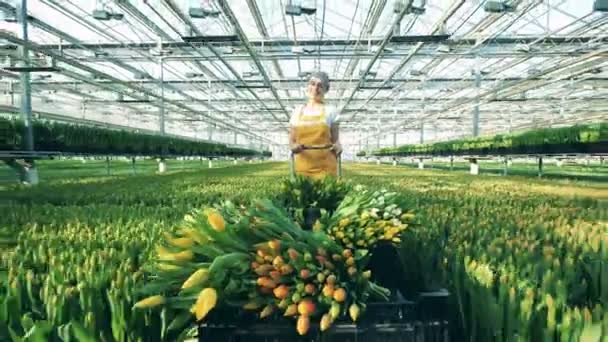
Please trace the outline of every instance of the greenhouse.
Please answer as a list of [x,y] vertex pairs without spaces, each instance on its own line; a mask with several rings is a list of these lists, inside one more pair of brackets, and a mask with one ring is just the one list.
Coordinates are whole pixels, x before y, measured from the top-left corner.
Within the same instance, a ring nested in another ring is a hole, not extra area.
[[0,2],[0,341],[202,341],[565,341],[608,342],[608,0],[9,0]]

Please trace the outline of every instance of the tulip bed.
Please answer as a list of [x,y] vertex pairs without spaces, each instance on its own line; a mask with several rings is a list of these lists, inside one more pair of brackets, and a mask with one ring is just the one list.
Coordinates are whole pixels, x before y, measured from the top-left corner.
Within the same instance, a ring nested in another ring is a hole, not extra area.
[[[355,184],[362,184],[371,189],[383,187],[394,190],[408,200],[400,205],[413,209],[415,216],[406,218],[415,221],[396,238],[388,226],[382,235],[391,240],[399,238],[401,257],[409,281],[403,286],[410,292],[446,286],[451,292],[455,339],[482,340],[577,340],[580,336],[606,342],[608,333],[608,226],[607,222],[608,188],[604,183],[581,183],[482,176],[473,178],[448,172],[404,169],[364,164],[345,164],[344,176]],[[183,306],[171,305],[158,309],[133,310],[133,306],[154,292],[148,287],[154,284],[150,267],[158,266],[158,242],[181,237],[185,214],[230,198],[236,206],[255,198],[274,198],[282,189],[277,177],[287,178],[288,170],[286,164],[266,163],[164,175],[151,175],[123,178],[90,178],[45,184],[30,189],[12,185],[0,193],[0,340],[12,340],[59,341],[77,340],[84,341],[172,341],[189,330],[169,329],[188,322],[197,314],[179,315],[192,307],[191,298]],[[333,233],[340,250],[358,242],[342,239],[354,221],[321,221],[317,229]],[[284,259],[290,258],[289,245],[283,245],[278,251]],[[198,307],[201,315],[212,296],[206,294]],[[325,276],[314,288],[322,292],[327,280]],[[270,302],[255,303],[262,313]],[[193,273],[178,279],[181,285]],[[327,304],[325,313],[331,316],[331,304]],[[291,201],[300,201],[301,197],[295,196]],[[306,251],[294,249],[303,256]]]

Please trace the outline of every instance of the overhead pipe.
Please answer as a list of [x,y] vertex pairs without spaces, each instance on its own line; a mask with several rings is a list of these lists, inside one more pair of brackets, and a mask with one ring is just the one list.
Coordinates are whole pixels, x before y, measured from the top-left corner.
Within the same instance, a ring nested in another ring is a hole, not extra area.
[[[549,32],[545,35],[536,39],[531,43],[533,44],[542,41],[548,37],[552,34],[556,33],[563,30],[568,27],[578,22],[578,20],[576,21],[556,30],[552,32]],[[533,57],[529,57],[522,60],[514,61],[510,64],[513,64],[503,67],[503,70],[514,66],[514,65],[522,63],[528,60]],[[594,39],[603,39],[600,37],[596,38]],[[476,46],[472,48],[476,48],[478,46]],[[496,22],[497,18],[495,18]],[[536,5],[538,4],[537,2]],[[397,89],[393,90],[394,91]]]
[[[465,101],[454,101],[457,102],[462,102],[447,108],[442,108],[439,112],[445,113],[451,111],[465,110],[467,108],[459,108],[468,102],[490,96],[495,93],[502,90],[514,87],[516,85],[527,81],[527,79],[533,77],[531,76],[520,81],[515,82],[505,85],[500,85],[475,97],[471,100]],[[597,51],[589,53],[582,58],[580,58],[574,61],[567,61],[567,62],[557,66],[551,67],[534,76],[538,77],[546,74],[553,73],[583,62],[588,59],[600,56],[608,51],[608,48],[603,50]],[[434,116],[434,113],[418,118],[420,120],[424,120]],[[401,123],[392,128],[408,127],[403,125]],[[368,136],[374,137],[380,133],[375,133]],[[593,66],[593,62],[587,62],[592,64]]]
[[[419,51],[425,43],[419,42],[409,54],[393,69],[379,87],[387,85],[392,79]],[[431,31],[431,35],[435,34],[442,29],[445,24],[460,8],[465,2],[465,0],[459,0],[458,2],[453,4],[444,14],[437,22],[434,26]],[[359,109],[363,108],[379,93],[381,89],[378,89],[368,97],[367,101],[363,105],[359,107]],[[353,121],[357,114],[357,110],[355,114],[349,119]]]
[[[166,4],[171,5],[174,11],[183,22],[190,26],[193,32],[198,35],[202,35],[202,33],[192,22],[187,16],[185,16],[173,2],[175,0],[164,0]],[[221,55],[212,45],[206,46],[224,65],[233,75],[238,81],[244,84],[245,82],[239,74]],[[249,89],[247,90],[261,103],[264,108],[268,108],[267,107],[263,99],[261,99],[253,90]],[[270,110],[266,110],[275,120],[279,122],[283,122],[283,120],[279,120]]]
[[266,84],[269,88],[279,105],[285,112],[285,115],[288,121],[292,114],[286,109],[279,96],[276,90],[272,84],[266,71],[260,60],[258,59],[257,54],[251,46],[245,33],[241,27],[237,19],[230,6],[226,0],[219,0],[218,2],[220,7],[226,16],[233,26],[237,34],[244,45],[246,49],[249,53],[254,63],[257,67]]
[[[29,16],[30,21],[36,26],[48,32],[73,43],[74,44],[81,45],[82,43],[76,38],[47,24],[44,22],[32,16]],[[127,64],[106,55],[106,59],[115,64],[133,73],[144,74],[145,73]],[[183,92],[176,88],[169,86],[170,89],[196,102],[201,102],[201,101]],[[213,107],[210,107],[211,110],[222,113],[236,122],[240,121],[234,118],[230,115],[228,115],[223,111]],[[15,10],[11,6],[5,3],[0,3],[0,7],[9,10]],[[66,9],[61,9],[66,11],[71,15],[76,15],[73,13]],[[96,28],[95,26],[87,22],[84,22],[92,27]],[[55,4],[52,0],[48,0],[52,3]],[[169,37],[167,34],[163,36]]]
[[[363,83],[365,78],[373,66],[376,61],[381,56],[384,51],[384,47],[386,46],[393,34],[392,30],[388,30],[379,46],[378,45],[378,50],[369,62],[363,71],[356,85],[342,106],[339,112],[343,111],[347,106],[352,99],[359,88]],[[408,13],[411,7],[413,0],[406,0],[403,8],[397,15],[391,27],[393,27],[402,20],[406,13]]]
[[[209,78],[213,77],[214,78],[219,79],[219,77],[212,71],[204,65],[196,58],[192,58],[190,61],[201,71]],[[156,10],[156,8],[151,5],[148,0],[144,0],[144,3],[159,17],[176,33],[181,36],[181,32],[165,19],[163,15]],[[183,21],[178,12],[176,12],[176,8],[171,0],[163,2],[163,3],[176,17]],[[209,57],[205,56],[198,47],[190,43],[189,42],[187,46],[191,47],[194,51],[198,53],[201,59],[208,59]],[[228,85],[228,91],[232,93],[236,97],[240,97],[237,90],[234,86]],[[219,72],[221,74],[225,77],[227,76],[223,70],[217,68],[215,64],[211,63]],[[172,44],[175,42],[171,41],[164,44]],[[175,60],[172,58],[168,58],[165,60]]]
[[[373,7],[376,3],[379,5],[373,8],[372,11],[368,12],[368,15],[364,24],[362,28],[361,33],[356,41],[355,48],[359,43],[364,34],[371,35],[377,24],[381,14],[386,6],[386,0],[382,0],[378,3],[375,1],[371,3]],[[359,58],[352,57],[348,63],[345,72],[341,78],[352,78],[352,76],[356,67],[359,62]],[[342,89],[338,97],[341,98],[343,97],[345,89]],[[342,60],[341,58],[340,63],[341,65]]]
[[[99,71],[95,69],[70,59],[54,52],[42,49],[36,44],[32,42],[27,42],[13,36],[7,32],[0,31],[0,38],[16,44],[26,46],[28,49],[46,54],[56,60],[90,73],[99,75],[125,87],[148,96],[156,98],[159,96],[145,88],[134,86],[110,75]],[[216,123],[216,119],[171,99],[165,99],[166,102],[197,115],[200,115],[209,119],[214,123]],[[248,136],[251,135],[269,141],[264,138],[256,135],[250,132],[223,122],[217,125],[228,129],[237,130]],[[141,100],[145,100],[146,98],[135,93],[128,95]],[[121,92],[121,89],[110,87],[116,91]]]
[[[164,39],[171,40],[171,37],[167,34],[159,27],[145,16],[139,9],[130,4],[124,3],[119,4],[124,10],[128,11],[131,15],[140,20],[146,25],[147,25]],[[204,103],[205,102],[188,94],[170,85],[166,87],[189,99],[194,102]],[[206,105],[209,109],[217,112],[221,112],[228,118],[232,120],[236,123],[242,123],[240,120],[228,114],[224,111],[222,111],[214,107],[210,103],[206,103]],[[147,1],[144,2],[149,6],[150,6]],[[164,88],[165,84],[166,83],[162,82]],[[164,95],[161,95],[161,98],[164,98]],[[162,47],[162,42],[159,46]],[[178,31],[175,32],[179,35]],[[208,96],[211,96],[210,92]]]
[[[270,38],[270,36],[264,22],[256,2],[255,0],[246,0],[251,13],[252,13],[257,28],[261,35],[265,38]],[[280,78],[284,78],[284,75],[282,69],[279,64],[277,60],[273,59],[272,62],[273,65],[277,74]],[[291,97],[291,93],[287,90],[288,97]]]

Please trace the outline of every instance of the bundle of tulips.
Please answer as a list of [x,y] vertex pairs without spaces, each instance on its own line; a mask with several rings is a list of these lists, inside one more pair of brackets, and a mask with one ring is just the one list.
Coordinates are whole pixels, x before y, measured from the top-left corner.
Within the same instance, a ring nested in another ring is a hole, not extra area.
[[169,325],[169,329],[182,329],[195,320],[202,321],[214,307],[236,307],[259,312],[259,318],[282,315],[295,319],[298,333],[302,335],[307,333],[312,321],[320,320],[320,330],[326,330],[338,319],[349,316],[353,321],[357,320],[369,298],[387,299],[390,292],[370,281],[371,272],[365,269],[368,258],[367,251],[346,249],[322,232],[304,231],[290,219],[285,211],[274,206],[271,201],[257,200],[248,208],[238,207],[228,202],[217,207],[200,210],[186,216],[181,229],[175,234],[167,235],[157,251],[157,257],[148,270],[151,275],[151,281],[143,291],[143,295],[153,295],[136,303],[135,308],[143,309],[157,307],[164,307],[178,314]]
[[400,236],[414,220],[415,216],[412,210],[407,210],[408,205],[407,199],[397,193],[384,190],[373,190],[366,189],[358,184],[354,191],[348,194],[340,204],[332,216],[325,215],[312,227],[316,231],[323,231],[344,248],[371,249],[380,241],[391,242],[398,245],[401,241]]

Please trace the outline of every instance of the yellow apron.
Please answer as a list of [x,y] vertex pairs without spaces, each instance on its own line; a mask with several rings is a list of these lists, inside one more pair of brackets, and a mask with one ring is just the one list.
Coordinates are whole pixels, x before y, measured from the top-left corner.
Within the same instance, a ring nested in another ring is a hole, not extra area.
[[[320,150],[305,150],[295,154],[295,173],[301,175],[317,179],[328,175],[337,176],[337,159],[335,153],[328,149],[322,149]],[[297,144],[301,144],[307,146],[313,146],[328,145],[332,144],[330,127],[326,122],[325,112],[323,110],[319,115],[309,116],[304,116],[301,110],[299,115],[298,124],[294,127],[295,139]],[[303,126],[299,123],[305,123]]]

